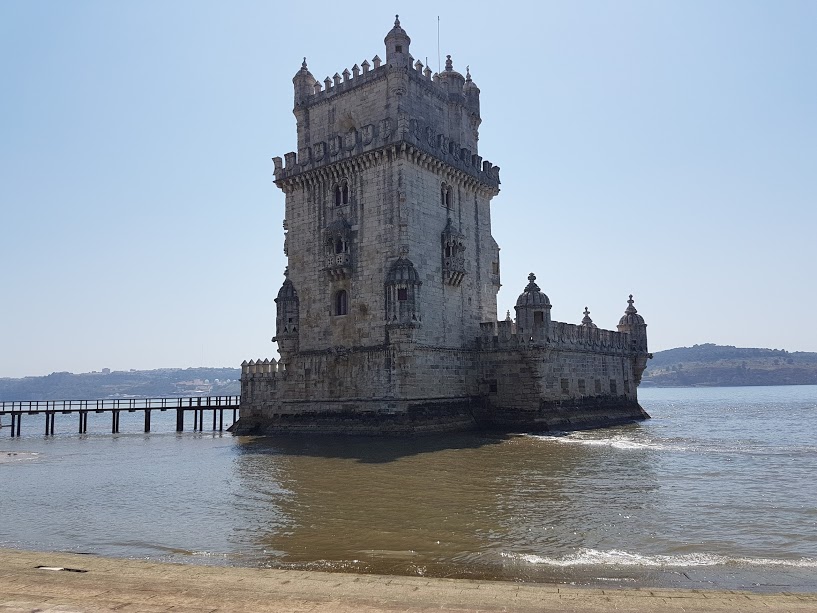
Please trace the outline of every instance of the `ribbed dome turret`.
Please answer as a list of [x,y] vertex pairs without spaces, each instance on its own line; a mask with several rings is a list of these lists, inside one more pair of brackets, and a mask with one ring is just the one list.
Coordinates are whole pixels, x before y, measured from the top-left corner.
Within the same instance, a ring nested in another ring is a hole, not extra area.
[[419,274],[413,264],[410,260],[401,256],[394,262],[389,271],[386,278],[387,283],[394,284],[401,284],[421,285]]
[[285,279],[277,295],[276,302],[283,300],[299,300],[294,285],[288,276],[288,268],[284,271]]
[[533,273],[530,273],[528,277],[529,283],[525,288],[523,293],[518,298],[516,304],[517,307],[522,307],[551,306],[548,296],[541,292],[539,286],[535,283],[536,277]]
[[645,323],[644,318],[638,314],[634,304],[633,296],[629,294],[628,305],[625,311],[625,313],[619,321],[619,326],[624,325],[644,325]]

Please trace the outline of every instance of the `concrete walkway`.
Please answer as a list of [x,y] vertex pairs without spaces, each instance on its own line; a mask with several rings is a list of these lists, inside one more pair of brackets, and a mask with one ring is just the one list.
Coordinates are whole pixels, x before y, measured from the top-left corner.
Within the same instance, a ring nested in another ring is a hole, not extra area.
[[[817,611],[817,594],[762,594],[722,591],[691,591],[662,589],[612,590],[574,588],[552,585],[348,574],[164,564],[72,554],[0,550],[0,612],[96,613],[101,611],[160,612],[245,611],[255,613],[323,612],[428,611],[599,612],[603,611],[671,613],[697,611],[740,612]],[[81,570],[85,572],[38,569],[38,566]]]

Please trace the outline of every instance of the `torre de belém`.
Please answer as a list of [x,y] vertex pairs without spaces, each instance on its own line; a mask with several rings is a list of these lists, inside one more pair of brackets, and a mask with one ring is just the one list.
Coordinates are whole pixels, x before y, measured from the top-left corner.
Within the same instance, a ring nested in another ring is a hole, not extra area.
[[637,401],[637,387],[649,356],[644,319],[636,312],[632,297],[615,331],[598,329],[587,313],[580,324],[551,321],[551,303],[531,274],[515,305],[515,320],[498,321],[496,296],[500,286],[499,248],[491,233],[491,201],[499,192],[499,167],[479,156],[480,90],[470,77],[454,70],[450,55],[438,75],[410,56],[410,39],[397,20],[385,38],[385,61],[376,56],[319,83],[308,70],[306,60],[293,79],[298,151],[273,159],[275,183],[285,194],[284,249],[289,263],[276,302],[275,337],[281,360],[251,361],[242,365],[240,418],[233,431],[240,434],[290,432],[383,434],[429,432],[487,428],[509,431],[566,430],[610,425],[648,417]]

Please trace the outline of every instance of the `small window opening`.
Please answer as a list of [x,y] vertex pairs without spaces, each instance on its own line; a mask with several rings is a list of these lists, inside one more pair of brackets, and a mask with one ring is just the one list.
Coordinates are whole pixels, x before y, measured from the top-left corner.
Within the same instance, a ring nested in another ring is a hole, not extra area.
[[441,206],[446,206],[446,190],[444,184],[441,188]]
[[535,311],[534,314],[534,323],[538,324],[542,324],[544,321],[544,313],[541,311]]
[[493,380],[489,382],[489,392],[492,393],[496,393],[498,390],[498,385],[496,380]]
[[452,250],[450,245],[447,245],[445,249],[445,256],[447,257],[451,257],[452,253]]
[[342,187],[342,202],[344,205],[349,203],[349,191],[348,184],[344,183]]
[[395,48],[396,52],[398,53],[402,53],[402,45],[396,45]]
[[348,306],[347,305],[347,293],[345,290],[341,290],[336,294],[335,301],[335,315],[346,315]]
[[335,191],[335,206],[340,206],[342,203],[342,194],[340,186],[336,186]]
[[338,254],[344,253],[345,249],[344,248],[344,243],[341,239],[337,239],[335,243],[335,253]]
[[288,323],[293,323],[294,318],[293,317],[289,317],[288,319]]
[[398,288],[397,294],[398,300],[399,301],[407,301],[408,299],[408,295],[407,288]]

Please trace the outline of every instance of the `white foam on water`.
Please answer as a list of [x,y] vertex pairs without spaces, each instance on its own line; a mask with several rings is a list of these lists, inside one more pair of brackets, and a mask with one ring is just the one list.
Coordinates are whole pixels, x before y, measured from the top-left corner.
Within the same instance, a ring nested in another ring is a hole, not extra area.
[[0,451],[0,463],[7,463],[38,459],[41,453],[33,452],[22,452],[4,451]]
[[532,435],[539,439],[556,442],[562,444],[577,444],[591,446],[609,447],[621,450],[642,450],[665,451],[688,451],[688,446],[668,442],[645,440],[639,440],[623,435],[615,435],[611,437],[601,437],[597,434],[572,433],[564,435]]
[[817,568],[817,558],[783,559],[755,558],[738,557],[734,558],[715,554],[687,554],[674,556],[660,555],[644,555],[618,550],[601,551],[594,549],[581,549],[576,553],[560,558],[556,558],[527,554],[512,554],[502,553],[503,557],[515,558],[531,564],[537,564],[561,567],[584,566],[596,565],[603,566],[675,567],[693,567],[726,565],[792,567],[803,568]]

